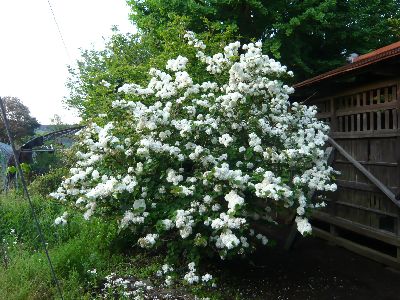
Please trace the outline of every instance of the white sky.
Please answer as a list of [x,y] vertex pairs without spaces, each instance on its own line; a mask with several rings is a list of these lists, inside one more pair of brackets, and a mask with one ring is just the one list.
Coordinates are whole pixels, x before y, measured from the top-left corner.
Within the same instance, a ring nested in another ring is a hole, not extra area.
[[69,58],[65,50],[49,7],[48,0],[0,0],[0,96],[14,96],[20,98],[30,109],[32,116],[36,117],[41,124],[49,124],[54,114],[59,114],[64,122],[71,123],[78,120],[74,114],[63,107],[62,100],[68,93],[65,84],[68,76],[67,65],[74,63],[80,54],[79,48],[87,49],[93,46],[99,50],[103,44],[103,38],[111,35],[111,25],[117,25],[122,32],[134,32],[135,28],[130,22],[128,18],[129,9],[126,5],[125,0],[50,0],[55,15],[69,53]]

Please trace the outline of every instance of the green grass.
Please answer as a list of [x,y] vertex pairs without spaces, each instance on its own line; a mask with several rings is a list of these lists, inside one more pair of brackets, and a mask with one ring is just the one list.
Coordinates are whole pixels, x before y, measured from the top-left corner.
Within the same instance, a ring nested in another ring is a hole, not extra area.
[[[163,253],[154,253],[150,254],[134,247],[134,242],[129,235],[118,233],[117,223],[113,221],[106,222],[96,218],[86,221],[80,216],[71,217],[65,227],[54,225],[54,219],[62,214],[62,207],[56,202],[42,196],[34,195],[32,199],[46,240],[51,258],[64,295],[64,299],[95,299],[93,292],[99,292],[99,286],[104,277],[112,273],[116,273],[120,276],[132,276],[139,279],[151,279],[153,283],[157,284],[161,281],[154,276],[155,272],[161,268],[164,258]],[[0,249],[7,248],[7,267],[5,266],[3,254],[0,250],[0,300],[31,300],[57,299],[57,290],[52,279],[50,269],[45,255],[33,220],[28,202],[20,195],[12,193],[0,196]],[[224,299],[222,292],[199,287],[189,287],[179,283],[173,288],[212,299]],[[95,281],[88,271],[96,268],[97,272]],[[236,299],[232,293],[232,299]]]
[[[46,239],[48,243],[49,252],[66,299],[84,299],[88,297],[85,290],[88,286],[89,276],[86,271],[94,268],[105,274],[123,262],[125,258],[123,254],[116,251],[114,242],[118,241],[116,224],[107,223],[94,219],[89,222],[76,217],[71,220],[69,225],[64,227],[53,226],[54,219],[62,213],[58,204],[41,197],[32,197]],[[7,269],[3,261],[1,265],[0,276],[0,299],[54,299],[56,295],[56,289],[51,279],[49,266],[39,239],[27,201],[19,195],[11,194],[0,196],[0,236],[3,248],[7,248],[8,264]],[[13,228],[15,234],[10,233]],[[4,254],[0,260],[4,261]]]

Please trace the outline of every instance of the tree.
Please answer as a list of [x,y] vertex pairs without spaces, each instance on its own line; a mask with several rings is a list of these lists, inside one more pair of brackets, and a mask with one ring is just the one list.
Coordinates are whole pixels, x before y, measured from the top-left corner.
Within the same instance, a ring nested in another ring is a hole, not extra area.
[[242,42],[247,42],[252,39],[262,39],[264,44],[264,50],[290,68],[295,74],[295,79],[299,81],[342,65],[346,62],[346,57],[351,53],[363,54],[398,40],[398,26],[400,18],[400,0],[394,0],[280,0],[276,1],[254,0],[189,0],[185,1],[175,0],[166,1],[160,0],[127,0],[132,9],[131,18],[139,28],[141,32],[152,32],[165,25],[173,15],[185,16],[189,18],[188,29],[199,33],[207,30],[207,25],[200,20],[205,17],[212,22],[219,22],[224,25],[236,26]]
[[[27,136],[31,136],[34,134],[34,130],[40,126],[36,118],[32,117],[28,108],[23,104],[19,98],[13,97],[2,97],[3,102],[5,106],[7,113],[7,118],[9,122],[10,126],[11,133],[13,138],[17,141],[22,140],[20,139]],[[0,124],[0,141],[7,144],[9,143],[9,141],[3,120]]]
[[[141,32],[137,34],[122,34],[115,30],[113,35],[106,43],[104,49],[99,51],[95,49],[85,50],[81,53],[82,58],[78,61],[76,69],[69,68],[70,75],[67,85],[70,91],[70,95],[65,101],[68,105],[77,109],[84,121],[91,120],[96,121],[101,114],[106,114],[110,108],[113,99],[118,96],[117,89],[126,83],[133,82],[144,84],[150,78],[148,72],[151,67],[163,67],[169,58],[180,55],[185,55],[192,50],[187,45],[181,42],[188,26],[189,19],[185,17],[171,16],[162,27],[155,28],[150,32]],[[225,45],[234,40],[236,35],[233,26],[223,26],[223,31],[220,24],[213,24],[209,22],[204,22],[209,30],[199,35],[208,43],[208,49],[217,50],[221,45]],[[208,76],[199,66],[192,66],[191,73],[203,78]]]

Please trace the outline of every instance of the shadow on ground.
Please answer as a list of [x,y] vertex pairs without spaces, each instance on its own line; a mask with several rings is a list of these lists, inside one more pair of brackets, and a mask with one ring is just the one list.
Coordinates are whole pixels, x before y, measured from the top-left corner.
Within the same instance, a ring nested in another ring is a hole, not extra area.
[[297,299],[301,300],[312,299],[337,299],[394,300],[400,299],[400,272],[389,269],[385,266],[336,246],[329,245],[326,241],[312,237],[298,239],[291,251],[285,252],[279,247],[265,249],[253,255],[252,259],[254,266],[244,262],[228,262],[220,265],[221,282],[218,289],[229,291],[225,299],[234,299],[233,294],[239,294],[241,299]]

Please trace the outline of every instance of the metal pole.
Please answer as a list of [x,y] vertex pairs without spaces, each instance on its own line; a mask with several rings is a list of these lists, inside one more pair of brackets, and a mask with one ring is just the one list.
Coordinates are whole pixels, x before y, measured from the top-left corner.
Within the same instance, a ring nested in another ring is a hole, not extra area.
[[9,126],[8,119],[7,120],[6,110],[2,99],[0,96],[0,104],[1,112],[6,130],[13,153],[16,166],[21,179],[22,186],[29,203],[36,227],[44,250],[50,267],[52,276],[57,288],[60,299],[64,300],[61,288],[53,267],[53,265],[47,248],[46,241],[42,232],[40,224],[34,208],[34,206],[29,194],[23,172],[19,162],[18,154],[15,148],[14,143]]

